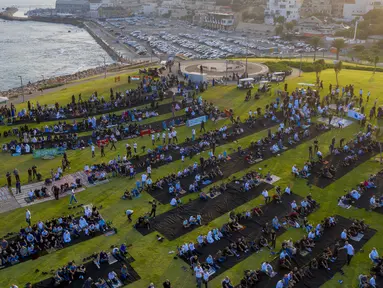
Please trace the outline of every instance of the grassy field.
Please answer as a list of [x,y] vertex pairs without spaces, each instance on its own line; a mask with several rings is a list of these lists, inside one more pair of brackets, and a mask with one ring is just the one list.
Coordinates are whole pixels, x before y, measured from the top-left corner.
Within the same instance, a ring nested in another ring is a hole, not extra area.
[[[136,217],[150,210],[151,195],[145,194],[133,201],[124,201],[120,199],[124,190],[133,186],[135,181],[124,178],[113,178],[108,184],[92,188],[76,195],[79,202],[84,204],[91,203],[97,206],[102,205],[101,213],[106,220],[111,220],[118,231],[116,235],[108,237],[98,237],[29,262],[23,263],[0,271],[0,287],[7,287],[14,282],[20,287],[28,281],[33,282],[47,278],[40,273],[35,273],[36,267],[41,271],[49,271],[74,260],[79,263],[85,257],[102,249],[108,250],[111,245],[125,242],[132,245],[129,251],[136,261],[131,264],[143,279],[130,285],[132,287],[147,287],[150,282],[154,282],[158,288],[165,279],[170,279],[174,287],[195,287],[194,276],[182,269],[185,264],[181,259],[175,260],[169,251],[174,251],[177,245],[186,241],[195,240],[200,233],[205,233],[213,227],[218,227],[227,222],[228,216],[224,215],[209,223],[173,241],[156,242],[156,232],[144,237],[134,230],[124,214],[126,209],[134,209]],[[321,189],[314,187],[310,190],[305,181],[291,176],[291,167],[294,163],[301,167],[307,159],[309,143],[303,143],[295,149],[284,152],[278,159],[273,158],[251,167],[255,169],[266,167],[281,179],[277,184],[283,187],[290,184],[295,193],[304,196],[311,192],[321,205],[320,209],[308,217],[311,222],[317,223],[327,216],[337,214],[347,217],[362,218],[379,232],[364,246],[364,252],[359,252],[354,258],[351,265],[344,268],[345,276],[338,274],[323,287],[337,287],[339,278],[343,280],[342,287],[356,287],[357,277],[361,272],[367,273],[371,265],[368,254],[372,247],[383,249],[381,242],[383,227],[380,214],[354,209],[344,210],[337,207],[337,198],[344,194],[344,189],[350,188],[369,175],[383,169],[377,162],[369,161],[355,169],[325,189]],[[244,118],[250,109],[254,111],[257,107],[263,107],[275,98],[274,93],[255,101],[244,102],[244,91],[238,90],[233,86],[214,87],[202,94],[203,98],[214,103],[221,108],[233,108],[236,114]],[[361,86],[365,92],[371,91],[371,100],[367,107],[371,106],[376,96],[382,104],[383,98],[379,91],[383,91],[383,73],[376,73],[345,70],[340,73],[340,85],[354,84],[357,92]],[[0,184],[5,184],[5,173],[18,166],[24,183],[27,169],[35,163],[43,176],[47,175],[51,169],[60,165],[60,159],[48,160],[35,160],[30,156],[12,157],[2,154],[0,170],[1,178]],[[225,275],[229,276],[234,283],[238,283],[245,269],[258,269],[261,262],[270,259],[270,255],[266,251],[253,255],[210,282],[210,287],[220,287],[220,282]],[[56,201],[30,206],[34,221],[67,214],[73,211],[67,209],[68,197]],[[0,235],[4,235],[25,225],[24,210],[19,209],[0,215]],[[355,133],[359,131],[359,127],[356,123],[342,130],[332,130],[319,137],[320,149],[324,154],[328,154],[328,145],[333,137],[351,139]],[[85,165],[102,161],[97,150],[96,158],[91,159],[89,148],[81,151],[69,151],[68,155],[72,165],[71,172],[81,170]],[[151,178],[156,179],[196,161],[200,155],[184,162],[178,161],[154,171]],[[263,131],[241,139],[237,145],[233,143],[219,147],[216,152],[229,151],[239,145],[246,146],[252,141],[257,140],[265,135],[267,131]],[[293,90],[299,82],[309,83],[314,81],[316,75],[306,72],[302,77],[288,80],[289,91]],[[88,89],[89,93],[103,84],[96,83],[85,87],[81,85],[68,94],[62,93],[62,99],[65,103],[75,90],[77,95]],[[335,73],[331,70],[327,70],[322,73],[325,88],[321,95],[327,94],[329,82],[335,84]],[[303,236],[303,231],[293,229],[280,236],[277,244],[287,238],[298,239]],[[106,160],[123,153],[126,141],[133,144],[133,140],[118,142],[116,152],[107,151]],[[186,127],[177,129],[180,142],[191,135],[191,129]],[[264,201],[259,197],[236,209],[242,211]],[[150,138],[137,139],[139,146],[150,146]],[[162,213],[171,209],[170,205],[160,205],[157,212]],[[214,126],[212,122],[207,125],[207,129],[223,126],[224,120]],[[236,176],[244,175],[247,171],[240,171]],[[198,195],[191,195],[187,198],[193,199]],[[109,87],[105,87],[106,92],[108,95]],[[50,102],[47,95],[44,101]]]
[[[57,102],[61,105],[67,104],[71,102],[71,96],[75,95],[77,101],[80,92],[83,100],[88,99],[96,90],[99,97],[104,96],[105,99],[109,99],[110,95],[110,88],[112,88],[116,91],[123,92],[128,89],[132,89],[137,87],[138,82],[132,81],[128,84],[128,76],[136,75],[139,73],[122,73],[118,76],[120,77],[120,82],[115,82],[115,78],[118,75],[109,76],[104,79],[99,79],[94,81],[90,78],[91,79],[84,79],[78,80],[79,84],[75,85],[68,85],[58,88],[58,91],[48,93],[44,93],[34,98],[31,102],[36,104],[38,101],[40,105],[53,105]],[[15,105],[18,110],[23,108],[27,108],[27,102]]]

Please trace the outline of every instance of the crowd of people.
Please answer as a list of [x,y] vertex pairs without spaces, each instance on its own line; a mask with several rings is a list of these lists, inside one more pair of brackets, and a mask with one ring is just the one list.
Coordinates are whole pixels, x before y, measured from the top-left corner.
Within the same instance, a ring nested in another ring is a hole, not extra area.
[[[308,234],[298,241],[294,242],[291,239],[283,241],[282,245],[277,257],[278,260],[271,262],[266,261],[262,263],[260,269],[254,270],[246,270],[240,284],[241,288],[255,287],[267,277],[274,277],[282,271],[288,271],[276,284],[276,288],[294,287],[298,283],[314,278],[315,270],[321,269],[330,270],[329,263],[338,261],[339,253],[341,250],[345,250],[347,255],[347,265],[349,265],[355,252],[354,247],[349,243],[350,238],[343,231],[338,239],[334,239],[334,244],[332,244],[316,255],[312,255],[308,261],[303,265],[299,265],[296,259],[307,253],[310,254],[313,250],[316,244],[321,241],[323,237],[326,237],[326,231],[337,225],[337,219],[333,215],[324,219],[314,227],[306,218],[303,225]],[[354,231],[354,233],[362,233],[369,227],[362,221],[355,220],[349,229]],[[375,249],[370,254],[370,259],[376,259],[376,261],[381,261]],[[363,287],[377,287],[375,286],[360,286]]]
[[89,238],[95,235],[99,232],[103,232],[110,228],[102,217],[96,207],[91,208],[87,207],[84,212],[83,216],[76,218],[72,215],[44,221],[39,221],[32,225],[31,220],[32,216],[28,208],[26,211],[26,220],[29,226],[21,228],[17,236],[7,239],[4,238],[1,242],[0,261],[0,266],[10,266],[28,259],[51,249],[61,249],[68,245],[73,241],[82,237]]
[[[161,123],[156,128],[150,125],[142,126],[132,121],[158,116],[158,99],[163,99],[165,90],[179,82],[173,77],[169,76],[154,80],[141,81],[137,89],[121,93],[111,90],[109,100],[95,93],[86,101],[72,95],[72,102],[62,106],[57,103],[52,107],[28,102],[28,108],[17,112],[15,106],[0,108],[1,114],[17,123],[39,122],[54,119],[60,119],[57,124],[39,129],[26,126],[3,133],[4,137],[15,136],[20,140],[13,140],[2,149],[14,153],[29,153],[36,149],[55,147],[69,149],[90,147],[93,157],[95,157],[95,142],[99,145],[102,158],[108,145],[115,148],[115,142],[128,137],[138,136],[144,128],[149,132],[153,147],[138,146],[137,142],[126,144],[126,155],[98,164],[84,166],[89,184],[106,179],[109,173],[126,176],[136,181],[134,189],[124,191],[123,199],[132,199],[144,191],[163,190],[168,191],[171,206],[182,205],[181,196],[185,193],[200,193],[200,199],[207,200],[226,190],[226,183],[212,187],[208,192],[201,192],[202,187],[212,183],[215,178],[223,178],[221,164],[227,161],[227,151],[215,156],[216,147],[244,133],[244,125],[252,127],[264,119],[270,119],[278,125],[278,131],[273,134],[269,128],[267,136],[251,144],[247,151],[239,147],[238,152],[250,164],[264,157],[266,151],[276,155],[311,136],[311,117],[331,115],[329,104],[336,102],[336,113],[343,117],[345,110],[355,107],[355,97],[352,84],[340,90],[337,86],[320,102],[319,92],[310,89],[296,89],[290,95],[287,91],[281,92],[282,99],[278,98],[263,110],[249,111],[249,117],[243,122],[230,111],[231,126],[225,125],[218,129],[206,131],[203,121],[198,138],[194,128],[184,144],[179,144],[175,126],[185,123],[186,119],[206,114],[211,119],[217,119],[224,114],[212,104],[199,98],[186,107],[186,100],[181,104],[174,104],[171,110],[172,114],[181,109],[185,108],[185,117]],[[311,194],[298,202],[292,200],[290,212],[281,218],[277,216],[262,226],[262,235],[253,240],[242,237],[232,239],[232,233],[246,229],[243,221],[264,215],[262,207],[257,207],[238,214],[230,212],[228,223],[198,236],[196,242],[189,242],[177,247],[178,256],[190,263],[196,277],[198,287],[208,282],[212,274],[230,257],[238,257],[251,251],[256,252],[266,248],[274,251],[276,244],[276,233],[283,227],[305,228],[307,235],[295,243],[291,240],[283,242],[277,265],[291,271],[278,281],[277,288],[292,287],[306,277],[312,277],[312,269],[329,268],[328,261],[336,261],[339,249],[351,250],[348,240],[363,232],[367,227],[363,221],[355,221],[352,226],[340,235],[343,246],[328,247],[321,255],[312,259],[308,265],[294,268],[294,258],[301,252],[310,253],[327,229],[336,225],[336,218],[329,217],[315,227],[305,217],[318,206]],[[106,230],[108,226],[97,210],[87,208],[80,218],[69,216],[37,223],[21,229],[19,235],[12,241],[4,239],[1,244],[1,265],[12,265],[39,252],[64,247],[77,238],[85,236],[90,237],[97,232]],[[352,142],[345,143],[343,138],[337,148],[334,138],[330,146],[331,155],[346,154],[341,164],[345,167],[353,164],[360,156],[373,150],[376,144],[372,139],[372,127],[368,126],[367,133],[360,132]],[[291,170],[294,175],[304,178],[309,177],[313,166],[319,163],[323,165],[320,175],[331,179],[339,168],[325,162],[316,139],[314,143],[315,162],[311,145],[309,149],[309,159],[300,170],[295,164]],[[171,162],[175,156],[183,161],[205,150],[210,150],[208,158],[200,157],[200,161],[161,178],[152,181],[152,169]],[[86,268],[73,261],[56,271],[55,283],[70,282],[79,279],[86,279]],[[268,262],[263,262],[259,270],[246,271],[240,287],[252,287],[264,277],[275,277],[275,268]],[[236,181],[244,193],[259,185],[264,180],[271,180],[270,172],[265,178],[257,171],[250,171]],[[375,174],[342,198],[342,202],[357,200],[366,189],[375,188]],[[227,247],[201,259],[200,248],[225,239],[232,240]],[[266,189],[261,193],[266,205],[272,201],[282,203],[283,193],[293,194],[289,185],[283,190],[276,186],[276,193],[271,197]],[[155,217],[157,203],[152,202],[152,211],[138,218],[135,226],[150,229],[150,218]],[[181,222],[184,228],[203,224],[202,214],[195,214]],[[119,276],[114,272],[109,272],[108,281],[127,278],[127,266],[122,266]],[[133,109],[116,116],[114,111],[140,104],[152,103],[147,109]],[[54,193],[77,188],[79,183],[68,183],[51,188]],[[31,200],[48,196],[47,187],[28,193]],[[95,256],[94,261],[97,266],[108,259],[108,254],[103,251]],[[370,198],[371,210],[381,206],[382,199]],[[101,288],[105,281],[100,279],[96,282],[89,278],[84,282]],[[382,263],[379,257],[371,252],[370,257],[380,269]],[[221,283],[224,288],[234,287],[227,276]],[[91,137],[84,138],[76,133],[92,129]],[[64,171],[58,169],[52,176],[53,180],[59,180]],[[61,119],[84,117],[82,121],[69,122]],[[316,129],[330,129],[326,124],[315,124]],[[128,209],[125,213],[130,221],[134,210]],[[373,287],[371,278],[366,282],[362,276],[360,281]],[[142,157],[138,156],[138,149],[148,153]],[[358,106],[363,107],[362,91]],[[349,264],[354,254],[347,254]],[[17,183],[21,180],[14,171]],[[95,115],[109,113],[101,116],[97,119]],[[120,248],[116,255],[123,252]],[[343,101],[340,95],[347,97]],[[372,117],[377,113],[372,110]]]

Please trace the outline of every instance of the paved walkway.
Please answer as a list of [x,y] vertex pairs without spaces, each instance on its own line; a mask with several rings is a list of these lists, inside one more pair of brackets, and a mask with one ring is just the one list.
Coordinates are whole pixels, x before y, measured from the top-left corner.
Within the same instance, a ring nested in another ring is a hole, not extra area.
[[[81,179],[82,187],[75,190],[76,193],[84,191],[87,188],[96,186],[104,184],[109,182],[109,180],[99,181],[94,184],[88,183],[87,176],[84,171],[80,171],[72,174],[66,175],[59,180],[49,185],[45,185],[45,181],[30,183],[21,187],[21,193],[16,194],[16,188],[11,188],[12,194],[7,187],[0,188],[0,213],[1,213],[36,204],[41,203],[55,199],[53,193],[51,189],[54,185],[59,186],[66,183],[70,184],[75,182],[77,179]],[[30,201],[27,193],[31,190],[40,189],[44,186],[48,188],[48,192],[49,196],[44,198],[33,200],[35,201]],[[60,198],[70,195],[71,191],[70,190],[62,194],[60,194]]]
[[21,207],[20,205],[9,191],[8,187],[4,187],[0,188],[0,213],[6,212],[9,211],[14,210]]

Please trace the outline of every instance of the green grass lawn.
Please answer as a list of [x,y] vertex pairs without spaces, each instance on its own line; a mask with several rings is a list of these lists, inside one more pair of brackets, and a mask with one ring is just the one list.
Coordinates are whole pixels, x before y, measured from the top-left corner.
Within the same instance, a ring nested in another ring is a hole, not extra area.
[[[139,82],[135,81],[131,81],[131,83],[128,83],[128,76],[138,75],[138,68],[136,73],[126,73],[122,72],[118,75],[109,76],[104,79],[100,79],[92,81],[92,79],[83,79],[77,82],[81,82],[76,85],[63,86],[62,88],[58,88],[58,91],[45,93],[34,98],[31,102],[35,103],[35,107],[37,102],[41,105],[53,105],[57,102],[61,105],[67,105],[71,100],[72,95],[75,95],[77,101],[79,93],[83,94],[82,95],[82,100],[88,99],[96,90],[99,97],[104,96],[105,99],[109,99],[110,95],[110,88],[113,88],[114,91],[124,92],[128,89],[136,88]],[[18,110],[23,108],[27,108],[27,102],[15,105]],[[120,82],[115,82],[115,77],[120,76]]]
[[[20,287],[28,281],[35,282],[47,277],[39,273],[35,273],[36,267],[41,271],[49,271],[74,260],[79,263],[93,252],[103,249],[108,250],[111,245],[123,242],[132,245],[129,251],[136,261],[131,264],[143,279],[130,285],[132,287],[147,287],[150,282],[154,282],[160,288],[164,279],[170,279],[174,287],[195,288],[194,277],[190,272],[185,272],[181,267],[186,265],[181,259],[173,260],[174,254],[168,253],[175,250],[177,245],[186,241],[195,240],[198,234],[205,233],[213,227],[218,227],[226,222],[229,216],[225,215],[173,241],[165,240],[162,244],[156,241],[156,232],[144,237],[134,230],[124,214],[126,208],[135,210],[134,218],[150,210],[151,195],[146,194],[132,201],[124,201],[120,199],[124,190],[133,186],[135,181],[124,178],[113,178],[108,184],[92,188],[77,194],[79,202],[84,204],[91,203],[97,206],[104,206],[100,211],[106,220],[112,220],[114,225],[118,230],[118,234],[108,237],[101,236],[82,243],[53,253],[33,261],[26,262],[0,271],[0,287],[7,287],[14,282]],[[325,189],[314,187],[310,190],[305,181],[291,176],[291,168],[294,163],[301,167],[307,158],[309,143],[303,143],[295,149],[287,151],[277,158],[272,158],[252,167],[270,171],[282,178],[277,184],[283,187],[290,184],[295,193],[304,196],[311,192],[321,205],[320,209],[308,217],[313,223],[317,223],[327,216],[337,214],[347,217],[364,218],[369,225],[379,231],[363,248],[365,252],[359,252],[352,261],[352,265],[344,268],[345,276],[338,274],[323,287],[337,287],[339,278],[344,281],[341,287],[356,287],[358,275],[362,272],[367,273],[371,265],[368,254],[372,247],[377,247],[382,254],[383,245],[379,242],[383,229],[380,214],[352,208],[345,210],[337,207],[337,198],[344,194],[344,189],[350,188],[369,175],[383,169],[377,162],[369,161],[358,167]],[[244,119],[250,109],[254,111],[258,107],[263,107],[274,98],[274,92],[256,101],[244,102],[244,95],[246,91],[238,90],[232,85],[212,88],[202,94],[203,98],[214,103],[221,108],[231,108]],[[354,84],[357,92],[361,86],[366,94],[369,89],[372,95],[368,107],[372,105],[373,101],[377,96],[382,103],[383,74],[359,71],[343,70],[340,75],[340,85]],[[36,163],[43,176],[49,174],[50,169],[55,168],[61,163],[59,158],[52,160],[34,160],[31,156],[13,157],[2,154],[0,170],[1,178],[0,184],[5,184],[5,172],[18,166],[24,183],[27,169]],[[248,258],[212,281],[210,287],[220,287],[220,282],[225,275],[229,276],[236,285],[239,281],[245,269],[258,269],[261,262],[271,258],[265,250]],[[33,221],[64,215],[73,211],[67,209],[68,197],[58,200],[30,206]],[[25,224],[24,209],[20,209],[1,214],[0,221],[0,235],[4,235],[11,231],[16,231]],[[328,154],[328,145],[333,137],[351,139],[355,133],[359,131],[359,127],[356,123],[342,130],[333,130],[319,136],[320,149],[324,154]],[[79,151],[69,151],[68,155],[73,167],[71,172],[83,169],[84,165],[102,161],[97,150],[96,158],[92,159],[90,149]],[[187,159],[184,163],[177,161],[154,171],[152,178],[156,179],[198,160],[200,154],[192,159]],[[225,150],[229,152],[238,145],[245,147],[252,141],[257,140],[265,135],[267,131],[263,131],[241,139],[238,144],[232,143],[217,148],[217,153]],[[300,82],[313,82],[316,76],[311,73],[304,73],[302,77],[288,80],[289,92]],[[333,70],[327,70],[322,73],[325,88],[321,95],[327,94],[329,82],[335,83],[335,76]],[[126,142],[132,143],[136,140],[127,140],[118,143],[116,152],[107,151],[105,161],[125,152],[124,146]],[[303,236],[303,231],[292,229],[278,238],[278,243],[290,237],[296,240]],[[191,135],[191,128],[183,127],[177,129],[180,142]],[[235,210],[242,211],[263,202],[260,196]],[[149,136],[137,140],[138,145],[151,146]],[[170,205],[160,205],[157,212],[162,213],[171,209]],[[221,126],[230,121],[224,120],[215,125],[209,122],[208,129]],[[247,172],[242,170],[234,176],[241,176]],[[198,195],[189,195],[192,200]]]

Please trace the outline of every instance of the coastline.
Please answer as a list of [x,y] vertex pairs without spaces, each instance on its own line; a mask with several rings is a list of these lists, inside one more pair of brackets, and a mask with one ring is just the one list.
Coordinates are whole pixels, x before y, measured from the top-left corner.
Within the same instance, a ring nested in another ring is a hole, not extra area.
[[[138,63],[125,65],[117,63],[112,64],[105,66],[93,68],[62,76],[53,77],[43,80],[38,81],[33,83],[28,83],[23,87],[18,87],[14,88],[4,91],[0,91],[0,97],[7,97],[11,101],[16,99],[22,95],[22,92],[26,96],[39,92],[63,86],[75,81],[105,74],[105,67],[108,73],[120,73],[130,69],[136,69],[142,66],[149,66],[153,64],[148,61],[144,61]],[[40,88],[44,87],[44,89]]]
[[10,100],[16,98],[22,94],[28,95],[48,89],[62,86],[74,81],[83,79],[103,74],[107,69],[107,72],[115,72],[132,68],[136,66],[151,64],[150,61],[137,61],[127,63],[102,39],[95,34],[86,24],[87,20],[82,19],[51,17],[44,17],[32,16],[27,18],[15,17],[12,15],[19,10],[16,8],[7,8],[4,12],[0,12],[0,19],[7,21],[31,21],[62,24],[75,26],[86,30],[88,33],[97,43],[103,50],[107,52],[116,63],[110,64],[110,65],[92,68],[71,74],[53,77],[35,82],[25,84],[23,88],[19,87],[12,88],[8,90],[0,91],[0,96],[9,98]]

